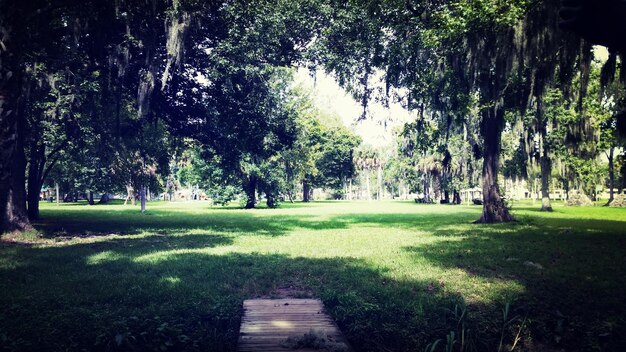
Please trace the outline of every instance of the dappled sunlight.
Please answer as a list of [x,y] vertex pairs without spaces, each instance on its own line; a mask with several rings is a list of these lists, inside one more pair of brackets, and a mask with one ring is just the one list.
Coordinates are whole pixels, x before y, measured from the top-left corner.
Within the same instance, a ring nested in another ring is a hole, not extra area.
[[214,256],[215,255],[224,255],[237,252],[233,246],[225,246],[221,247],[210,247],[190,249],[179,249],[159,251],[152,252],[148,254],[138,256],[131,261],[137,263],[141,263],[156,264],[164,261],[175,260],[177,256],[193,254],[208,255]]
[[114,251],[109,250],[105,251],[95,254],[91,255],[86,258],[86,263],[89,265],[99,265],[107,262],[119,260],[125,258],[124,256]]
[[[190,327],[219,332],[218,343],[235,344],[242,300],[250,298],[273,297],[292,291],[322,299],[329,312],[352,341],[403,343],[417,331],[437,330],[437,339],[450,331],[441,315],[457,306],[467,307],[479,319],[496,320],[506,302],[515,307],[528,307],[532,318],[556,325],[550,306],[568,312],[568,316],[595,319],[586,315],[589,308],[610,316],[612,307],[621,307],[625,285],[615,277],[624,277],[625,240],[613,231],[624,222],[601,217],[590,222],[572,217],[524,215],[517,224],[493,225],[471,225],[479,212],[478,208],[422,205],[408,202],[386,202],[379,212],[370,202],[354,203],[291,204],[275,212],[267,209],[251,210],[203,208],[185,211],[191,205],[161,204],[152,211],[157,215],[143,216],[132,207],[115,215],[100,214],[97,206],[77,214],[69,210],[57,220],[46,208],[42,214],[65,229],[61,238],[51,232],[31,245],[0,247],[0,284],[6,305],[20,311],[42,312],[40,318],[17,321],[16,331],[25,324],[60,341],[64,340],[47,325],[61,314],[94,330],[118,334],[118,321],[133,325],[132,315],[157,330],[163,320],[173,325],[182,320]],[[73,325],[89,343],[97,338]],[[101,231],[101,235],[83,236],[86,229]],[[85,309],[95,312],[95,318],[84,317]],[[103,231],[114,225],[116,236]],[[50,298],[60,309],[49,309]],[[31,299],[21,298],[27,290]],[[178,211],[168,213],[170,205]],[[379,326],[390,327],[382,333]]]
[[291,328],[294,325],[291,322],[282,320],[272,320],[270,323],[272,326],[280,328],[287,329]]
[[165,276],[167,277],[163,277],[160,281],[165,284],[171,287],[174,287],[180,284],[181,283],[181,279],[180,277],[170,276]]

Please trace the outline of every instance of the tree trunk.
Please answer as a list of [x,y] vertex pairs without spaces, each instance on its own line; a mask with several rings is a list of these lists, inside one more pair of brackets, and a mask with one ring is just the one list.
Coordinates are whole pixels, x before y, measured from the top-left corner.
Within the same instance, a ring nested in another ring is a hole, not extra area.
[[610,186],[609,195],[609,199],[606,205],[608,206],[609,205],[613,202],[614,198],[614,186],[615,180],[614,159],[614,149],[612,146],[609,150],[608,160],[609,166],[609,188]]
[[549,154],[549,146],[546,140],[547,136],[547,124],[548,122],[545,118],[541,96],[537,100],[537,119],[539,126],[541,138],[541,155],[540,159],[541,175],[541,183],[542,205],[541,211],[552,211],[552,209],[549,194],[549,183],[551,175],[551,160]]
[[366,174],[366,183],[367,197],[368,201],[370,201],[372,200],[371,195],[370,178],[370,173],[369,168]]
[[348,190],[348,200],[352,200],[353,199],[352,194],[352,178],[349,179]]
[[88,203],[89,205],[93,205],[95,204],[94,202],[93,191],[89,190],[88,195]]
[[382,200],[382,194],[383,190],[382,183],[382,167],[380,164],[377,169],[377,200]]
[[60,193],[59,186],[58,182],[55,182],[56,197],[56,201],[57,207],[60,203]]
[[99,204],[107,204],[110,200],[110,199],[109,195],[105,192],[106,193],[103,193],[98,203]]
[[424,203],[430,203],[431,199],[430,194],[430,184],[429,180],[430,176],[427,174],[425,174],[423,180],[424,196],[423,201],[424,199]]
[[142,185],[140,188],[140,197],[141,213],[145,213],[146,209],[146,193],[145,186]]
[[309,202],[310,200],[310,187],[308,182],[305,178],[305,180],[303,180],[303,202]]
[[247,196],[247,201],[245,207],[245,209],[251,209],[255,207],[256,201],[256,199],[257,177],[251,175],[248,179],[245,189],[245,192]]
[[29,220],[35,220],[39,218],[39,208],[40,194],[41,186],[38,181],[29,175],[27,199],[28,207],[27,211]]
[[2,44],[0,48],[0,234],[9,231],[18,230],[25,225],[12,216],[13,210],[12,205],[16,203],[11,199],[10,194],[13,183],[12,175],[14,159],[18,137],[18,122],[20,118],[18,114],[18,99],[21,92],[20,83],[22,70],[20,66],[21,57],[17,45],[12,44],[21,42],[19,38],[14,38],[19,30],[16,26],[23,27],[23,18],[17,17],[18,8],[9,6],[0,11],[0,29]]
[[131,201],[131,205],[136,205],[136,201],[134,189],[132,185],[128,185],[126,186],[127,192],[127,196],[125,200],[124,205],[126,205],[129,200]]
[[273,194],[270,193],[272,192],[266,192],[266,204],[268,208],[275,208],[277,207],[277,203],[275,198]]
[[456,189],[453,194],[453,203],[459,205],[457,204],[461,204],[461,198],[459,193]]
[[8,230],[15,231],[13,230],[21,231],[31,229],[26,206],[27,197],[26,192],[26,168],[27,164],[24,147],[24,126],[21,124],[26,121],[20,121],[18,125],[18,131],[13,160],[13,164],[11,170],[11,175],[6,204],[5,216],[9,226]]
[[43,164],[45,163],[45,146],[35,141],[34,141],[31,146],[27,188],[28,217],[31,221],[39,218],[39,204],[41,189],[41,176],[43,168]]
[[482,174],[483,190],[483,210],[481,218],[475,222],[479,223],[509,222],[513,220],[499,193],[497,179],[498,173],[501,142],[501,135],[504,123],[504,118],[502,110],[496,107],[483,110],[483,117],[481,123],[484,141],[483,154],[483,170]]

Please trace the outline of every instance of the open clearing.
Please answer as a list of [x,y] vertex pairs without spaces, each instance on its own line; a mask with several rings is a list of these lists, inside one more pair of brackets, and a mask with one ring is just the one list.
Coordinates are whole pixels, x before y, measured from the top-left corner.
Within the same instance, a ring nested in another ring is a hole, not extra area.
[[[610,208],[567,208],[556,205],[554,213],[541,213],[529,203],[513,207],[518,223],[474,226],[482,207],[466,206],[423,205],[410,202],[317,202],[309,204],[284,204],[278,209],[209,208],[205,203],[150,203],[147,215],[142,216],[134,206],[102,205],[42,204],[42,220],[36,225],[44,237],[8,239],[0,246],[0,345],[7,350],[126,350],[130,349],[235,350],[244,300],[252,298],[320,298],[355,350],[414,350],[458,330],[459,311],[466,306],[468,314],[462,319],[471,344],[496,348],[503,330],[505,344],[510,346],[519,330],[526,348],[580,350],[612,348],[624,342],[626,309],[626,210]],[[508,303],[517,320],[502,328],[502,309]]]

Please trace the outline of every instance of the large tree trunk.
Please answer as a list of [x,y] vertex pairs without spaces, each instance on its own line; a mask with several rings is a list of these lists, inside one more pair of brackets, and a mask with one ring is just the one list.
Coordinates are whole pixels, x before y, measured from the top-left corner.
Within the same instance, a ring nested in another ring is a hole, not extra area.
[[10,186],[8,192],[7,206],[5,215],[10,226],[9,230],[13,230],[22,231],[30,228],[30,224],[26,206],[26,168],[27,164],[24,147],[24,125],[25,121],[19,121],[18,126],[18,133],[16,142],[12,168],[11,173]]
[[552,211],[552,209],[549,194],[549,183],[551,175],[551,160],[549,154],[549,146],[547,142],[547,124],[548,122],[545,116],[541,97],[537,97],[537,121],[539,126],[541,139],[541,155],[540,159],[541,175],[542,206],[541,211]]
[[93,191],[91,190],[89,190],[88,195],[88,203],[89,205],[93,205],[95,204],[94,201]]
[[307,180],[306,179],[302,181],[303,187],[303,202],[309,202],[310,200],[310,195],[311,189],[310,191],[310,186]]
[[497,180],[498,176],[499,161],[501,142],[501,135],[504,123],[504,118],[502,110],[495,107],[483,111],[481,124],[484,142],[483,153],[483,170],[482,174],[483,190],[483,210],[481,218],[476,223],[483,223],[508,222],[513,220],[499,193]]
[[0,48],[0,234],[7,231],[22,230],[29,226],[28,220],[21,216],[15,216],[17,211],[23,210],[22,206],[23,194],[22,190],[24,183],[16,186],[13,176],[15,157],[19,134],[26,132],[17,125],[23,125],[22,117],[18,112],[19,98],[21,91],[21,56],[17,46],[21,39],[16,37],[22,28],[24,23],[22,15],[18,15],[19,10],[17,6],[3,9],[0,13],[0,40],[2,44]]
[[245,207],[245,209],[251,209],[255,207],[256,201],[256,199],[257,177],[252,175],[248,178],[247,183],[245,188],[245,192],[247,196],[247,201]]

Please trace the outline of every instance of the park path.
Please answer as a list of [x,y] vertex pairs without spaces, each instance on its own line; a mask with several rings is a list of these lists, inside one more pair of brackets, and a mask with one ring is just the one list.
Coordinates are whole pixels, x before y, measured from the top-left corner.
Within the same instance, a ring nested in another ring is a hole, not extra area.
[[[238,352],[262,351],[267,352],[273,351],[280,352],[293,350],[294,343],[303,342],[305,334],[316,331],[315,335],[326,340],[327,350],[338,351],[350,351],[347,341],[332,319],[325,313],[323,303],[318,299],[257,299],[245,300],[243,304],[244,314],[240,331],[238,345]],[[315,349],[310,346],[303,346],[296,350],[300,352],[311,351],[324,351],[324,349]],[[319,338],[314,340],[319,343]]]

